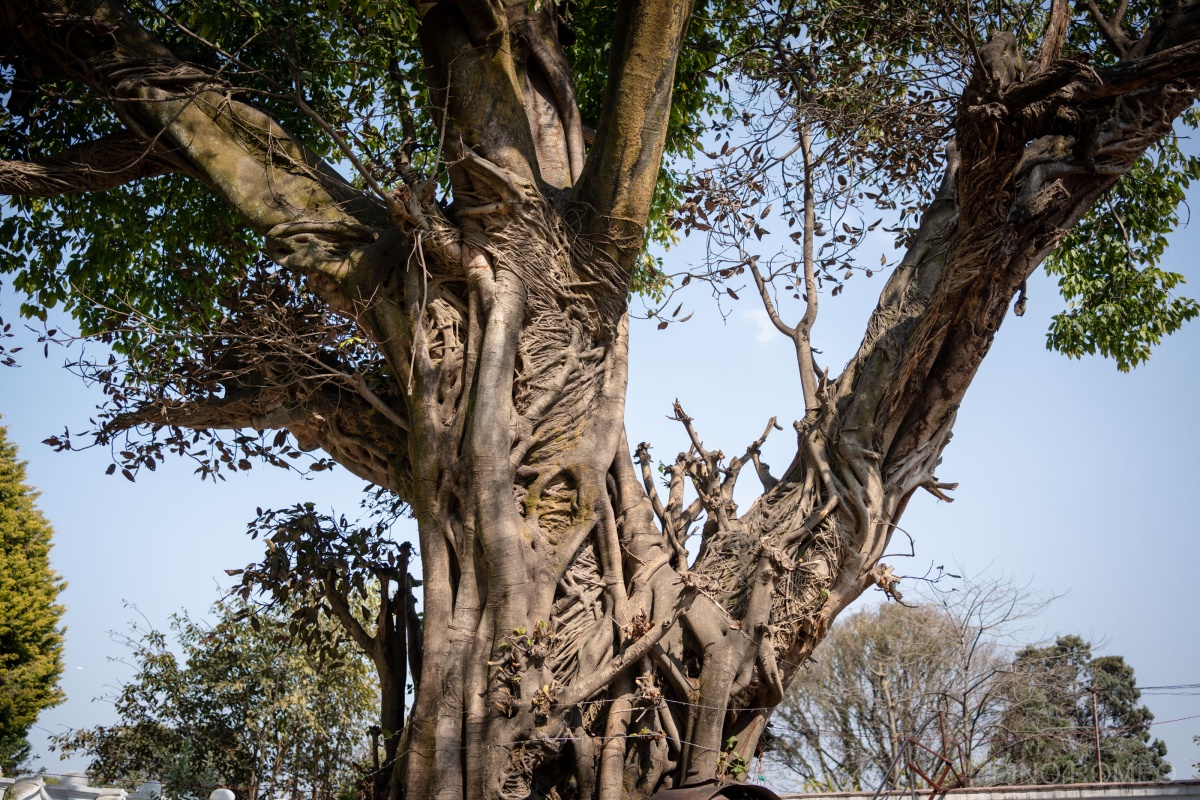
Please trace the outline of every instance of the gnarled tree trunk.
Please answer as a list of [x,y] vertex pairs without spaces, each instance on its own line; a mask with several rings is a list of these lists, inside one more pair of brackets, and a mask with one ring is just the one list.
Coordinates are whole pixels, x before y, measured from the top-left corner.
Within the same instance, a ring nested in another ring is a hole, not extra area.
[[[623,429],[628,341],[626,298],[663,149],[675,61],[690,11],[686,0],[626,0],[620,4],[605,115],[587,152],[554,10],[518,3],[463,2],[436,4],[424,18],[423,46],[441,122],[454,203],[440,206],[433,183],[355,190],[219,79],[178,61],[114,2],[86,7],[7,4],[3,25],[32,51],[106,98],[148,155],[104,174],[113,183],[163,171],[184,171],[218,191],[265,236],[274,262],[307,277],[327,304],[359,325],[387,363],[370,385],[351,376],[300,396],[263,391],[233,404],[160,401],[115,425],[281,428],[410,503],[418,524],[424,593],[424,642],[415,700],[399,746],[392,797],[492,800],[540,796],[594,800],[647,797],[660,788],[736,775],[755,753],[774,704],[839,612],[873,584],[893,594],[896,581],[880,558],[914,490],[944,491],[934,474],[959,405],[1015,294],[1059,238],[1196,96],[1198,5],[1175,5],[1134,56],[1100,71],[1049,57],[1023,76],[1004,36],[982,47],[976,77],[963,96],[951,168],[905,259],[887,282],[860,349],[839,377],[818,373],[807,356],[807,328],[794,330],[807,396],[795,399],[797,455],[776,480],[756,460],[761,439],[735,459],[707,448],[679,405],[693,448],[670,467],[668,495],[658,498],[646,449],[631,450]],[[0,177],[7,192],[53,192],[90,157],[82,151],[48,165],[4,165]],[[733,487],[744,465],[758,467],[765,493],[746,510],[733,505]],[[700,550],[691,562],[682,539],[703,518]],[[1081,109],[1094,124],[1085,142],[1079,121]]]

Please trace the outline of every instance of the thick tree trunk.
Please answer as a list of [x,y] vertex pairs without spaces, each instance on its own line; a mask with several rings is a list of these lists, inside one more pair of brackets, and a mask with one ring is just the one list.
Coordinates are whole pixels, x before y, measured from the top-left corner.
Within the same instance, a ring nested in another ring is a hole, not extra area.
[[[424,570],[425,616],[424,666],[404,749],[406,793],[411,797],[524,798],[532,793],[599,800],[648,796],[661,787],[739,775],[755,752],[772,707],[836,614],[872,584],[893,592],[894,580],[877,564],[905,501],[917,486],[928,483],[951,428],[948,420],[884,474],[875,424],[823,385],[818,406],[796,425],[800,451],[784,477],[740,517],[731,499],[735,481],[762,442],[731,461],[706,449],[680,407],[676,413],[693,438],[693,449],[675,464],[666,505],[655,497],[644,449],[640,479],[622,433],[628,350],[621,269],[602,250],[586,247],[562,221],[572,214],[515,174],[463,157],[459,194],[476,204],[456,211],[467,244],[456,250],[428,237],[407,274],[405,317],[420,321],[411,334],[408,455]],[[703,512],[706,517],[698,556],[690,568],[680,539]],[[683,507],[684,481],[692,481],[700,499]],[[454,272],[453,256],[468,264],[465,279]],[[879,348],[864,344],[867,365]]]
[[[841,609],[874,583],[892,589],[890,577],[876,566],[902,505],[916,485],[930,480],[949,426],[885,480],[879,457],[851,441],[836,410],[815,414],[798,428],[803,450],[785,477],[740,517],[730,500],[737,471],[751,458],[749,453],[724,472],[701,443],[674,467],[675,487],[658,520],[621,435],[626,356],[626,325],[537,301],[568,288],[571,262],[560,256],[559,291],[544,292],[553,258],[534,276],[500,253],[493,296],[474,286],[452,325],[445,319],[454,304],[431,285],[426,296],[445,313],[427,313],[430,360],[415,370],[422,421],[410,441],[426,443],[410,455],[418,476],[415,504],[423,554],[426,620],[445,620],[426,629],[424,666],[406,745],[407,791],[411,797],[525,798],[533,792],[601,800],[650,794],[660,787],[737,775],[751,757],[784,686]],[[703,510],[707,515],[699,556],[690,571],[678,538]],[[687,510],[680,503],[686,474],[695,479],[703,500]],[[522,240],[533,250],[544,248],[544,238]],[[474,363],[474,375],[446,376]],[[437,394],[446,386],[462,386],[462,394]]]

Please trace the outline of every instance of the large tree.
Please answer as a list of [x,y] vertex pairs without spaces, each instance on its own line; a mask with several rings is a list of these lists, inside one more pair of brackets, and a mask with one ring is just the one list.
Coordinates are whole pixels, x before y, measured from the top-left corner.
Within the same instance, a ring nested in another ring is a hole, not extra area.
[[[872,585],[894,594],[896,579],[880,559],[913,492],[950,490],[934,476],[958,408],[1012,302],[1023,313],[1025,279],[1049,256],[1074,309],[1055,320],[1051,342],[1070,354],[1103,351],[1126,368],[1197,309],[1171,293],[1180,278],[1157,267],[1164,234],[1197,163],[1179,152],[1172,126],[1193,104],[1200,79],[1200,2],[890,3],[820,0],[778,3],[639,0],[569,4],[467,0],[411,5],[335,0],[322,4],[8,0],[0,12],[7,105],[0,192],[9,193],[0,246],[32,313],[61,301],[115,349],[111,361],[84,367],[109,397],[98,431],[131,479],[171,450],[196,458],[205,477],[316,449],[408,507],[418,523],[423,590],[423,651],[391,793],[419,798],[628,797],[720,776],[755,752],[773,707],[837,614]],[[631,290],[655,297],[703,281],[736,300],[730,281],[751,281],[776,327],[793,342],[804,396],[794,399],[796,455],[776,476],[758,458],[761,439],[733,458],[706,444],[680,404],[674,409],[692,447],[663,468],[669,489],[659,497],[648,447],[631,448],[623,429]],[[858,351],[839,375],[818,365],[810,339],[822,287],[836,294],[877,204],[902,245]],[[690,274],[663,275],[642,248],[686,228],[711,232],[712,262]],[[794,230],[797,254],[772,257],[757,250],[772,207]],[[662,172],[664,150],[683,158],[725,136],[711,171]],[[763,494],[745,509],[733,504],[734,482],[750,463],[763,481]],[[683,542],[700,525],[697,551]]]
[[0,774],[26,766],[30,750],[26,735],[42,710],[62,702],[64,695],[57,685],[62,672],[63,631],[60,625],[63,607],[55,601],[65,584],[50,566],[51,526],[35,505],[37,494],[25,482],[25,464],[17,458],[17,448],[7,440],[7,430],[0,425]]

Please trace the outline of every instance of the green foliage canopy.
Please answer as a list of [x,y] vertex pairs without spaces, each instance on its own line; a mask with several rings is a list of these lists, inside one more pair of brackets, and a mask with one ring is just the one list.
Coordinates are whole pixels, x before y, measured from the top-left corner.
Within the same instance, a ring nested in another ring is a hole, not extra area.
[[348,641],[329,635],[319,657],[286,636],[286,614],[256,615],[247,604],[222,602],[213,607],[217,621],[212,627],[182,614],[171,617],[170,634],[135,627],[125,639],[135,673],[112,699],[119,722],[113,725],[73,731],[56,738],[56,745],[63,753],[89,756],[93,779],[133,786],[146,779],[161,779],[166,796],[205,795],[216,786],[245,787],[251,800],[264,792],[328,800],[355,783],[373,709],[377,706],[377,688],[368,664]]
[[[132,7],[144,25],[182,57],[232,81],[319,156],[352,172],[351,153],[385,186],[398,181],[401,169],[438,175],[440,151],[419,55],[417,6],[396,1],[336,0],[318,4],[257,0],[235,6],[183,0]],[[218,316],[220,295],[246,275],[258,258],[259,238],[210,189],[182,175],[166,175],[97,193],[49,198],[12,197],[0,209],[0,272],[14,275],[14,286],[28,296],[22,314],[44,319],[47,310],[62,304],[77,318],[85,335],[107,334],[119,347],[133,334],[123,323],[129,312],[188,328]],[[101,101],[68,82],[35,77],[19,66],[0,67],[0,95],[9,97],[0,116],[0,159],[33,160],[120,130],[121,124]],[[720,54],[719,20],[704,15],[692,27],[679,66],[666,155],[685,164],[696,154],[706,117],[728,107],[707,76]],[[610,33],[617,9],[614,0],[578,4],[567,20],[577,41],[567,50],[576,67],[581,113],[586,124],[596,126],[606,84]],[[667,168],[661,175],[647,240],[666,246],[676,240],[667,223],[678,203],[683,171]],[[653,294],[664,280],[652,261],[646,261],[638,287]]]
[[[776,94],[817,122],[832,146],[824,161],[832,190],[823,202],[831,219],[841,219],[848,208],[899,215],[892,228],[901,242],[914,228],[944,165],[943,149],[954,133],[955,101],[971,66],[974,45],[992,29],[1015,30],[1030,49],[1044,27],[1046,8],[1037,3],[964,13],[939,2],[876,4],[848,0],[811,0],[766,4],[698,2],[678,66],[665,155],[646,242],[666,247],[677,240],[696,178],[734,163],[746,175],[763,164],[739,163],[737,146],[706,164],[702,154],[714,130],[763,152],[763,98]],[[184,0],[134,5],[138,19],[181,56],[230,80],[322,157],[353,175],[355,160],[386,188],[405,171],[442,176],[441,146],[422,72],[416,6],[399,2],[254,0],[233,6]],[[252,270],[260,244],[257,236],[205,186],[181,175],[165,175],[97,193],[49,198],[13,197],[0,210],[0,268],[27,297],[24,315],[45,318],[46,309],[65,304],[86,334],[106,334],[120,348],[143,335],[124,324],[128,311],[187,330],[221,316],[219,298]],[[1068,309],[1053,317],[1046,345],[1073,357],[1101,353],[1125,371],[1147,359],[1151,346],[1198,314],[1196,303],[1180,294],[1184,275],[1161,268],[1167,233],[1179,225],[1183,195],[1200,172],[1200,158],[1181,149],[1180,141],[1199,121],[1194,110],[1077,227],[1045,264],[1058,281]],[[19,60],[0,69],[0,95],[8,97],[0,121],[0,158],[34,160],[119,130],[120,123],[100,100],[70,84],[24,67]],[[584,125],[596,126],[607,82],[614,0],[591,0],[563,6],[563,27]],[[1075,25],[1064,56],[1097,63],[1112,61],[1093,25]],[[633,290],[658,299],[671,285],[660,256],[645,256]],[[845,251],[846,235],[831,224],[817,243]],[[1149,3],[1132,3],[1125,16],[1133,25],[1149,24]]]
[[[1114,360],[1121,371],[1127,371],[1149,358],[1151,348],[1200,313],[1200,308],[1194,300],[1177,295],[1185,276],[1161,268],[1169,233],[1179,226],[1185,190],[1200,177],[1200,155],[1184,153],[1177,135],[1163,140],[1118,183],[1109,197],[1071,231],[1062,245],[1046,263],[1047,272],[1056,278],[1069,309],[1054,316],[1047,337],[1047,347],[1075,358],[1099,353]],[[1194,108],[1184,118],[1185,125],[1195,127],[1197,116]]]

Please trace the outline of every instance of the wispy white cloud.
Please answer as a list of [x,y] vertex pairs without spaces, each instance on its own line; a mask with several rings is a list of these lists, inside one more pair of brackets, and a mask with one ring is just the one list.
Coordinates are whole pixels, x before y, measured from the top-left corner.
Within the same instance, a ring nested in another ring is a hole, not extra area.
[[755,341],[761,345],[766,345],[776,340],[780,335],[771,322],[767,312],[762,308],[741,310],[741,316],[756,328]]

